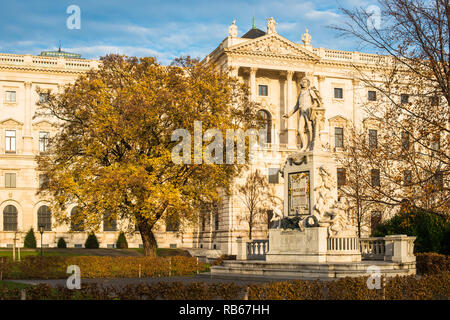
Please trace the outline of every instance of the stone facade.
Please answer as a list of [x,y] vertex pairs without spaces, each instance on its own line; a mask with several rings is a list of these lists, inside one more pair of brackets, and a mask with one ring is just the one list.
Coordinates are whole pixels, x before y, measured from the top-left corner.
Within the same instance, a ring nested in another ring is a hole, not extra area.
[[[271,19],[266,33],[254,28],[242,37],[237,37],[237,27],[235,23],[229,28],[229,36],[222,41],[218,47],[205,58],[204,62],[214,62],[221,68],[230,72],[250,87],[252,99],[261,103],[267,115],[270,134],[267,143],[249,170],[259,169],[266,175],[272,174],[271,187],[274,193],[283,199],[283,178],[277,173],[289,155],[299,150],[298,116],[294,115],[288,119],[283,118],[295,105],[300,88],[300,81],[306,77],[320,93],[325,111],[325,122],[320,134],[323,143],[328,144],[334,152],[339,152],[335,128],[342,128],[344,135],[346,122],[363,123],[364,117],[360,110],[361,104],[367,100],[368,91],[354,73],[354,65],[367,70],[386,62],[388,58],[370,54],[315,48],[311,46],[311,35],[306,31],[300,43],[286,39],[277,33],[275,20]],[[39,153],[43,133],[54,134],[58,128],[56,124],[33,118],[39,96],[36,92],[37,87],[57,91],[91,68],[96,68],[99,62],[92,60],[24,55],[0,54],[0,247],[11,246],[16,232],[5,230],[4,217],[7,206],[14,206],[17,212],[17,229],[23,234],[32,227],[36,230],[38,223],[38,211],[46,202],[35,195],[39,184],[39,174],[36,170],[35,156]],[[164,225],[159,226],[156,237],[160,247],[187,247],[209,249],[218,249],[227,254],[237,254],[237,237],[247,237],[248,225],[240,219],[244,210],[239,196],[235,193],[222,201],[216,212],[211,214],[196,227],[184,227],[178,232],[166,231]],[[69,232],[69,226],[52,226],[51,231],[45,232],[43,243],[51,247],[55,247],[58,237],[64,236],[70,247],[82,245],[86,237],[85,232]],[[102,231],[97,234],[102,247],[112,246],[117,238],[117,231]],[[254,239],[268,238],[268,221],[261,221],[254,232]],[[142,243],[137,233],[127,237],[130,247],[137,247]],[[6,144],[11,142],[11,131],[15,136],[14,152],[6,150]],[[246,178],[245,174],[235,182],[242,185]],[[11,185],[11,174],[15,174],[15,187]]]
[[[311,47],[311,35],[306,31],[298,42],[289,40],[278,34],[273,22],[266,33],[258,29],[252,29],[241,37],[236,37],[234,32],[229,34],[216,49],[207,56],[204,61],[215,63],[223,70],[228,70],[241,81],[249,86],[252,99],[260,103],[269,117],[270,134],[266,147],[257,158],[256,162],[249,168],[249,172],[258,169],[268,176],[274,170],[282,168],[287,158],[301,149],[298,133],[298,112],[287,119],[282,116],[289,113],[295,106],[300,90],[300,82],[306,78],[321,96],[325,120],[320,131],[321,143],[329,148],[334,156],[341,151],[338,134],[346,135],[346,127],[351,122],[367,126],[367,117],[363,112],[361,106],[368,101],[368,88],[359,80],[355,70],[356,65],[363,73],[379,69],[390,62],[389,58],[372,54],[315,48]],[[239,222],[239,218],[244,210],[239,197],[236,193],[224,200],[220,216],[219,230],[212,229],[200,233],[200,239],[202,234],[208,233],[207,240],[200,240],[198,244],[209,248],[217,248],[228,254],[237,254],[238,250],[237,241],[238,237],[246,238],[248,227],[245,222]],[[268,239],[267,223],[262,222],[253,239]],[[283,198],[283,178],[278,174],[277,182],[270,185],[279,197]],[[235,182],[241,185],[245,180],[245,175]],[[281,204],[277,209],[281,213],[283,209]],[[337,172],[332,172],[334,179]]]

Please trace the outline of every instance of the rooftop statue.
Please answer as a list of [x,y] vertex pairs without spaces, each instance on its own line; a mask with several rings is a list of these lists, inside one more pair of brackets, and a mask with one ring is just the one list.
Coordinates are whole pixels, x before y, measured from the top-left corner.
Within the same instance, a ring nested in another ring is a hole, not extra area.
[[276,30],[276,23],[273,17],[272,17],[268,19],[267,28],[267,34],[277,33]]
[[311,41],[311,34],[310,36],[309,31],[306,27],[305,33],[301,36],[303,37],[301,38],[303,43],[305,44],[303,45],[310,45]]
[[233,20],[232,25],[231,24],[228,28],[228,32],[229,36],[233,37],[237,37],[238,33],[238,27],[236,25],[236,20]]

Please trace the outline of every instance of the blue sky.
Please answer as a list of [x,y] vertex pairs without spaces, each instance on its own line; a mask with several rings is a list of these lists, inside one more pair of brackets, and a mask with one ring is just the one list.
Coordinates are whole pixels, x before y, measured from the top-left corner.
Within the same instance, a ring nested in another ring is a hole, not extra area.
[[[300,1],[290,0],[268,1],[240,1],[228,0],[224,1],[202,0],[179,1],[127,0],[69,0],[21,0],[7,1],[3,0],[0,16],[0,52],[5,53],[30,54],[39,54],[42,50],[56,49],[60,39],[63,50],[82,54],[83,58],[97,58],[108,53],[117,53],[139,56],[155,56],[163,63],[169,63],[172,59],[181,55],[189,55],[195,57],[203,57],[214,49],[227,35],[227,28],[236,18],[240,36],[251,28],[253,15],[257,27],[265,31],[267,18],[272,17],[276,20],[278,33],[295,42],[300,42],[306,26],[310,31],[313,46],[333,49],[354,50],[362,50],[359,44],[353,40],[339,37],[336,31],[329,29],[329,25],[342,23],[343,18],[337,8],[342,7],[350,8],[355,6],[366,7],[376,3],[376,0],[322,0]],[[81,8],[81,30],[69,30],[66,26],[66,21],[69,16],[66,12],[67,6],[75,4]]]

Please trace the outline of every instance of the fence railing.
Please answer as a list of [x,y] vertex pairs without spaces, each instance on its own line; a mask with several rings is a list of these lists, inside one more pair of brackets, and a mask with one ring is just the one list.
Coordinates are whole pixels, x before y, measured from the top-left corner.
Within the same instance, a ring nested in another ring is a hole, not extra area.
[[266,254],[269,250],[269,241],[268,239],[265,239],[261,240],[254,240],[250,242],[247,242],[247,260],[265,260]]
[[368,238],[361,238],[360,241],[360,245],[361,255],[363,260],[384,260],[384,257],[386,252],[385,243],[385,239],[382,237],[372,237]]
[[330,251],[351,251],[358,250],[358,238],[356,237],[329,237],[328,239],[327,246],[327,250]]

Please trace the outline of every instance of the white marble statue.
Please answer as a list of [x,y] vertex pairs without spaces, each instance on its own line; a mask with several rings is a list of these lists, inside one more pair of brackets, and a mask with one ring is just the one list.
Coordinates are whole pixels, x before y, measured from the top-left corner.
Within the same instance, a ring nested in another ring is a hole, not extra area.
[[319,92],[316,88],[311,86],[310,80],[306,78],[303,78],[300,83],[300,93],[298,97],[297,102],[293,110],[287,114],[283,115],[284,118],[289,118],[297,111],[299,112],[299,116],[298,131],[302,146],[300,152],[312,149],[313,145],[312,143],[314,139],[313,127],[319,127],[312,121],[315,121],[314,117],[312,117],[312,110],[315,108],[321,108],[322,102]]
[[236,24],[236,20],[233,20],[232,25],[231,24],[228,28],[228,32],[229,36],[233,37],[237,37],[238,33],[238,28]]
[[[319,167],[318,172],[320,179],[319,185],[313,190],[317,192],[317,198],[316,203],[313,208],[312,216],[316,217],[318,226],[328,227],[328,236],[354,236],[356,228],[348,221],[347,215],[347,211],[349,208],[348,202],[344,199],[341,201],[336,200],[333,195],[332,191],[336,183],[331,175],[325,167]],[[308,217],[303,220],[309,219]]]
[[308,29],[306,28],[305,32],[302,36],[302,38],[301,38],[303,43],[305,44],[303,45],[310,45],[311,43],[311,35],[309,33]]
[[281,224],[281,219],[283,218],[283,214],[281,210],[279,208],[275,207],[274,209],[273,207],[273,215],[270,221],[271,222],[273,223],[275,229],[276,228],[280,228]]
[[273,17],[272,17],[268,19],[267,28],[267,34],[277,33],[276,32],[276,23]]

